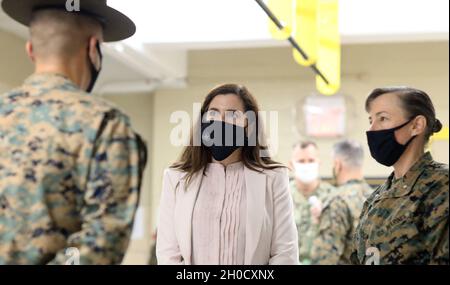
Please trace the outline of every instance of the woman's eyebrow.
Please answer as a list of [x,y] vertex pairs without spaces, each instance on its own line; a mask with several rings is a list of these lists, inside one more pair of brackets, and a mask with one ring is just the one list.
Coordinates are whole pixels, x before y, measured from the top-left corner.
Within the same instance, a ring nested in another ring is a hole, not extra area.
[[374,115],[377,116],[378,116],[384,113],[389,115],[389,113],[385,111],[381,111],[379,112],[378,112]]

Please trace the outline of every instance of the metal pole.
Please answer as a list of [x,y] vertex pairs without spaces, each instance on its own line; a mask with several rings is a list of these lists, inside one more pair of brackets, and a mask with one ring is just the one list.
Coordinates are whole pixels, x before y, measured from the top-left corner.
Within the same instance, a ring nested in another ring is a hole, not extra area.
[[[284,27],[277,17],[276,17],[263,1],[264,0],[255,0],[268,16],[280,30],[284,30]],[[309,60],[308,56],[299,45],[295,39],[291,36],[289,36],[288,41],[290,42],[294,49],[298,51],[302,56],[305,60]],[[326,84],[329,84],[329,82],[323,74],[317,67],[316,64],[314,64],[310,66],[314,73],[318,75]]]

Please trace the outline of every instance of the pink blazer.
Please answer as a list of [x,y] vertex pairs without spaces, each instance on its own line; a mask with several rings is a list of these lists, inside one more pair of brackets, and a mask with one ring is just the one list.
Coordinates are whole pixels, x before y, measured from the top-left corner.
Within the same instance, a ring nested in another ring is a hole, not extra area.
[[[298,236],[293,211],[293,203],[288,184],[288,175],[286,169],[265,170],[261,173],[249,169],[244,167],[245,175],[247,202],[246,234],[245,251],[245,265],[298,265]],[[166,169],[164,174],[163,185],[159,210],[156,253],[159,265],[191,265],[192,246],[191,242],[193,210],[203,176],[201,171],[193,177],[187,190],[185,184],[185,173],[171,169]]]

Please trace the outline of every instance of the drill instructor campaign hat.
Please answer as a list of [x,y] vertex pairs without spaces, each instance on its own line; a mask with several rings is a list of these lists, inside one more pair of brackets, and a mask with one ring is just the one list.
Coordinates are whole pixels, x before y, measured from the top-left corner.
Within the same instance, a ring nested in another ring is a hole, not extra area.
[[132,20],[120,12],[108,6],[106,0],[3,0],[2,5],[3,10],[12,18],[22,24],[29,26],[32,14],[34,11],[42,9],[59,9],[67,11],[69,13],[79,13],[93,17],[103,24],[104,42],[111,42],[123,40],[132,36],[136,31],[136,27]]

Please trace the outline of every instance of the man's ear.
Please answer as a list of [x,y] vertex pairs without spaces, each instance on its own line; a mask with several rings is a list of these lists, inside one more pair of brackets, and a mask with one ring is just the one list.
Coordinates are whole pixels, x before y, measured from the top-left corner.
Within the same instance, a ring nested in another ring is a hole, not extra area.
[[412,135],[415,136],[419,135],[425,132],[426,126],[427,128],[427,123],[426,118],[422,115],[418,115],[414,120],[412,128]]
[[289,160],[288,164],[288,168],[292,171],[294,170],[294,166],[292,160],[293,159]]
[[33,63],[35,62],[35,58],[33,50],[33,46],[31,42],[32,41],[27,41],[26,44],[25,48],[28,56]]
[[89,40],[89,57],[91,61],[97,69],[100,69],[100,55],[98,54],[97,45],[97,44],[99,41],[97,38],[92,36]]
[[340,172],[340,171],[342,167],[342,162],[338,159],[334,159],[334,168],[336,173]]

